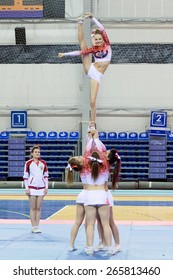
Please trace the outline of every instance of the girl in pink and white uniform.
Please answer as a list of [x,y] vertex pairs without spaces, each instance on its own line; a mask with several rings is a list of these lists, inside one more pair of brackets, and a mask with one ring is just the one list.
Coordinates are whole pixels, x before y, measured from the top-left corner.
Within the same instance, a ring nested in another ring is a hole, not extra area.
[[[95,130],[96,131],[92,131],[93,138],[95,149],[96,147],[99,151],[104,153],[109,164],[109,169],[111,165],[114,165],[112,180],[112,189],[115,189],[115,184],[119,181],[119,177],[121,166],[121,159],[116,149],[106,150],[106,149],[105,145],[99,140],[98,136],[98,132]],[[109,189],[107,193],[110,206],[110,217],[109,221],[111,229],[115,243],[114,251],[117,252],[120,250],[120,246],[119,233],[118,229],[114,221],[113,213],[113,209],[112,207],[114,206],[112,194],[111,193]],[[97,224],[98,226],[99,240],[100,238],[99,244],[95,249],[95,251],[104,250],[105,250],[105,244],[104,246],[105,241],[103,235],[103,229],[100,222],[99,223],[99,219]],[[91,143],[90,146],[93,146],[93,143]]]
[[109,215],[110,213],[109,208],[109,204],[107,188],[107,183],[109,175],[109,166],[105,154],[101,152],[96,148],[93,150],[93,139],[90,139],[87,144],[84,157],[88,163],[86,161],[85,166],[86,190],[87,190],[85,203],[86,223],[86,231],[87,247],[84,251],[89,255],[93,255],[94,251],[93,245],[94,239],[94,228],[97,216],[97,214],[99,215],[103,228],[105,238],[107,246],[107,254],[110,255],[114,254],[111,245],[111,237],[112,235],[109,223]]
[[[79,229],[83,222],[85,215],[85,210],[84,206],[86,197],[86,184],[85,165],[86,161],[84,156],[75,156],[76,157],[71,157],[68,162],[68,164],[66,168],[66,181],[68,186],[72,185],[73,183],[73,171],[81,173],[80,174],[81,181],[83,185],[83,189],[79,194],[77,197],[76,204],[76,214],[75,221],[72,227],[70,235],[70,244],[68,249],[69,253],[76,250],[75,243],[76,237]],[[92,135],[88,133],[87,139],[86,143],[90,140],[91,136]],[[83,154],[87,153],[87,149]]]
[[[82,55],[82,59],[84,71],[87,76],[91,79],[90,105],[91,109],[91,121],[94,125],[96,121],[96,100],[99,89],[99,86],[102,78],[111,61],[112,52],[110,42],[104,27],[91,13],[85,13],[83,16],[79,17],[78,26],[78,40],[80,45],[81,51],[75,51],[64,53],[59,53],[57,57],[72,56],[77,56]],[[98,28],[91,33],[93,46],[89,48],[88,47],[85,40],[83,28],[83,20],[86,18],[91,18],[93,23],[97,25]],[[94,63],[91,62],[91,53],[95,59]]]
[[[72,170],[76,171],[80,171],[81,180],[84,185],[84,189],[79,195],[77,199],[77,204],[76,213],[79,213],[79,206],[85,205],[85,209],[83,208],[79,215],[76,216],[77,218],[71,232],[71,242],[70,251],[75,250],[73,240],[74,242],[78,229],[82,222],[85,214],[86,214],[86,227],[87,247],[85,251],[88,255],[92,255],[94,252],[93,246],[94,230],[94,226],[96,218],[97,208],[99,213],[103,226],[105,233],[106,242],[111,250],[111,233],[109,223],[109,203],[107,193],[107,189],[104,184],[107,182],[109,173],[107,161],[104,155],[100,154],[96,151],[91,153],[92,143],[93,139],[89,139],[86,146],[85,152],[83,157],[74,157],[69,160],[69,164],[67,170],[67,183],[69,184],[73,182],[73,175]],[[91,211],[92,213],[91,218],[90,215]]]
[[41,207],[44,196],[47,194],[48,188],[48,170],[46,162],[44,160],[40,159],[40,149],[38,146],[34,146],[31,150],[31,156],[32,158],[25,163],[24,172],[24,176],[23,176],[25,188],[26,188],[26,194],[29,198],[30,206],[30,216],[32,227],[32,233],[41,233],[41,231],[39,228],[39,224],[41,211]]
[[74,251],[76,250],[75,243],[76,237],[79,229],[82,224],[83,221],[85,216],[85,211],[84,207],[86,192],[85,188],[86,182],[84,167],[85,163],[85,158],[81,156],[76,156],[69,159],[68,164],[66,168],[66,179],[67,183],[69,186],[73,184],[73,170],[77,172],[80,172],[80,175],[81,181],[83,185],[83,189],[79,194],[76,201],[76,213],[75,222],[72,227],[70,235],[70,244],[68,250],[70,252]]

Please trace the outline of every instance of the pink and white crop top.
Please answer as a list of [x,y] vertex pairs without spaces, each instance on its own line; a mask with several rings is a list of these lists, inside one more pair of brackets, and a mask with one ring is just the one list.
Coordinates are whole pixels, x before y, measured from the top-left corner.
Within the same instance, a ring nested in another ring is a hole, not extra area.
[[75,51],[64,53],[64,56],[76,56],[89,54],[93,54],[95,62],[100,62],[111,61],[112,53],[110,42],[104,27],[103,26],[97,19],[93,17],[92,19],[95,24],[97,25],[100,30],[102,34],[103,40],[104,38],[104,44],[101,46],[94,46],[85,50],[77,51]]

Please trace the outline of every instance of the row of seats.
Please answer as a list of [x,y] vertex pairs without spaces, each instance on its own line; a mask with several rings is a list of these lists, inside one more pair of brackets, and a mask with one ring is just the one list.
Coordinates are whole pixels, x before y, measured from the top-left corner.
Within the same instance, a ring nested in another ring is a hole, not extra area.
[[[6,180],[10,178],[22,178],[23,174],[24,166],[25,162],[30,158],[30,154],[31,140],[27,139],[23,137],[15,138],[10,138],[8,139],[0,139],[0,180]],[[45,160],[47,163],[49,171],[49,179],[52,180],[64,181],[65,168],[67,164],[69,158],[78,154],[79,142],[77,139],[69,140],[71,139],[64,139],[63,141],[59,140],[54,141],[54,139],[44,141],[37,139],[33,139],[34,143],[39,143],[41,150],[41,158]],[[46,143],[49,141],[49,144]]]
[[[26,134],[26,139],[46,139],[50,140],[57,139],[79,139],[79,132],[77,131],[73,131],[69,133],[66,131],[62,131],[58,133],[59,132],[53,131],[48,132],[42,131],[41,131],[37,133],[33,131],[28,131]],[[113,131],[111,132],[100,131],[99,134],[99,138],[102,140],[110,139],[111,140],[147,140],[149,139],[149,135],[148,132],[139,132],[141,133],[133,132],[128,132],[130,133],[125,132],[121,132],[117,133]],[[2,131],[0,134],[0,139],[9,139],[9,134],[11,134],[7,131]],[[169,140],[173,140],[173,132],[171,132],[167,135],[167,139]]]
[[[54,131],[48,132],[48,133],[44,131],[40,131],[37,133],[33,131],[28,131],[26,134],[26,139],[46,139],[50,140],[57,139],[79,139],[79,132],[75,131],[73,131],[69,133],[65,131],[58,132]],[[9,137],[10,133],[8,131],[4,131],[0,133],[0,139],[9,139]]]
[[[141,133],[133,132],[128,132],[130,133],[124,132],[118,132],[120,133],[113,132],[109,132],[107,133],[103,131],[101,132],[99,132],[99,138],[103,140],[109,139],[116,140],[147,140],[149,139],[149,135],[148,132],[139,132]],[[173,132],[171,132],[167,134],[167,140],[173,140]]]
[[148,140],[149,137],[147,132],[142,132],[138,134],[137,132],[128,132],[130,133],[124,132],[118,132],[120,133],[113,132],[109,132],[107,133],[103,131],[101,132],[99,132],[99,138],[102,140],[110,139],[111,140],[137,140],[139,139],[144,140]]
[[[81,154],[81,143],[78,139],[80,135],[72,135],[78,138],[70,138],[70,133],[63,132],[58,134],[51,132],[45,134],[43,130],[38,133],[28,132],[34,134],[30,135],[29,134],[27,139],[19,138],[16,139],[12,138],[7,134],[8,139],[0,141],[0,179],[4,179],[8,178],[8,171],[12,169],[12,172],[18,172],[21,165],[21,161],[25,161],[29,158],[31,143],[39,143],[41,150],[41,157],[47,162],[49,170],[50,180],[55,180],[64,181],[64,173],[69,157]],[[107,149],[116,148],[118,151],[122,159],[121,180],[148,180],[149,176],[149,150],[150,152],[148,134],[145,132],[137,135],[138,139],[134,139],[135,132],[127,133],[121,132],[123,135],[113,132],[106,132],[106,136],[101,134],[104,132],[99,132],[99,137],[104,136],[103,141]],[[173,152],[171,152],[172,142],[171,140],[167,140],[166,160],[164,163],[167,170],[167,180],[173,180]],[[11,165],[10,161],[14,161],[14,155],[15,157],[15,165]],[[26,142],[23,150],[20,150],[23,146],[22,141]],[[130,142],[129,139],[135,140]],[[59,138],[60,134],[63,138]],[[161,155],[163,151],[159,151]],[[162,164],[159,161],[158,164]],[[18,149],[18,145],[20,144]],[[22,171],[23,173],[23,166]]]

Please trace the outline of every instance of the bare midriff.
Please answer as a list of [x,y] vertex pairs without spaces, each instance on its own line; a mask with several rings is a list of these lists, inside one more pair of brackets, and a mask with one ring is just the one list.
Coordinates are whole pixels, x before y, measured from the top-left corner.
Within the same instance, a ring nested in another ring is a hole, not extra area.
[[97,70],[98,71],[102,73],[103,74],[104,74],[110,63],[110,61],[107,61],[103,62],[95,62],[94,65]]
[[85,190],[103,190],[107,191],[109,189],[104,185],[92,185],[86,184],[85,186]]

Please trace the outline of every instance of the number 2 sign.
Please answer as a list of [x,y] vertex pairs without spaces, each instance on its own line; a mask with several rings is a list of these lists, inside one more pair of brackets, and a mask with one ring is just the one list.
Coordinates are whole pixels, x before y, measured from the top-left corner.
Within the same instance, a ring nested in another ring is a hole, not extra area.
[[152,111],[151,114],[150,123],[150,127],[161,127],[166,128],[167,124],[167,112],[160,112]]

